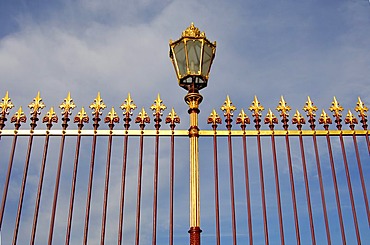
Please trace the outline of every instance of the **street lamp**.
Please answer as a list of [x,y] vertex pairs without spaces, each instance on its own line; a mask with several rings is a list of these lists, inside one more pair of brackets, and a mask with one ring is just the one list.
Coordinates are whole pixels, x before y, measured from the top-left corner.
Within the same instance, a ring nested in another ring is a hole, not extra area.
[[189,92],[185,97],[185,101],[189,105],[190,125],[189,131],[190,147],[190,227],[189,231],[190,235],[190,245],[200,245],[200,199],[199,176],[199,156],[198,142],[199,132],[198,123],[199,105],[202,101],[203,97],[198,91],[207,86],[210,69],[215,55],[216,47],[216,43],[211,43],[206,37],[204,32],[200,32],[192,23],[182,34],[181,38],[176,41],[170,40],[170,57],[174,66],[177,78],[180,86]]
[[179,84],[180,86],[189,91],[193,89],[199,90],[207,86],[207,83],[211,66],[215,56],[216,46],[216,42],[212,43],[207,39],[204,32],[200,32],[198,28],[192,23],[182,34],[181,38],[176,41],[170,40],[170,57],[174,66]]

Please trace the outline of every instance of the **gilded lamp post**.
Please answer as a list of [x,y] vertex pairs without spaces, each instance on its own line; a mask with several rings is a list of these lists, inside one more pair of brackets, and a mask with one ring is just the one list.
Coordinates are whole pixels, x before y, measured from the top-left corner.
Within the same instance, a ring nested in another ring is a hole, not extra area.
[[202,101],[203,97],[198,91],[207,86],[210,69],[215,55],[216,47],[216,43],[211,43],[206,37],[204,32],[200,32],[192,23],[182,34],[181,38],[176,41],[169,40],[170,51],[169,55],[173,63],[178,81],[180,86],[188,91],[185,100],[189,107],[190,123],[189,133],[190,145],[190,231],[190,245],[200,245],[200,208],[199,173],[198,142],[199,132],[198,123],[199,105]]

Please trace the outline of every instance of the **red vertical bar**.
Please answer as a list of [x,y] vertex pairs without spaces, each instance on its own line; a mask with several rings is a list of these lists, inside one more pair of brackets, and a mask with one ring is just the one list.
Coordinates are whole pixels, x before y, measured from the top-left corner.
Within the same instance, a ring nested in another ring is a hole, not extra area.
[[4,188],[2,199],[0,215],[0,230],[1,230],[3,218],[5,207],[7,196],[10,179],[12,168],[15,151],[17,140],[17,134],[15,134],[13,139],[10,157],[8,167],[5,183]]
[[248,224],[249,244],[252,245],[253,243],[252,221],[251,207],[250,196],[249,177],[249,173],[248,168],[249,168],[248,164],[247,151],[247,145],[245,132],[244,130],[242,141],[243,139],[243,151],[244,161],[245,175],[246,195],[247,206]]
[[346,240],[344,228],[342,213],[339,195],[338,187],[337,182],[335,169],[333,156],[331,147],[331,143],[329,134],[328,132],[326,136],[328,149],[329,154],[330,162],[332,172],[332,176],[333,180],[335,193],[337,206],[337,210],[339,219],[341,233],[342,239],[342,243],[345,244],[346,244]]
[[259,170],[260,180],[261,195],[262,203],[263,219],[264,223],[264,227],[265,243],[267,245],[269,244],[268,228],[267,219],[266,207],[265,192],[264,182],[263,167],[262,154],[262,150],[260,137],[260,132],[258,131],[257,139],[258,149]]
[[172,128],[171,141],[171,151],[170,170],[170,202],[169,221],[169,244],[172,245],[173,245],[173,222],[174,202],[174,132]]
[[361,240],[359,230],[356,212],[353,194],[352,188],[351,181],[348,164],[346,155],[343,137],[342,133],[341,131],[340,137],[339,135],[342,152],[344,163],[346,175],[347,183],[350,199],[352,210],[353,218],[356,234],[356,236],[358,244],[361,244]]
[[152,245],[156,245],[156,238],[157,218],[157,201],[158,181],[158,170],[159,144],[159,132],[157,129],[157,132],[155,142],[155,163],[154,167],[153,194],[153,217],[152,221],[153,225],[152,229]]
[[310,195],[308,178],[306,162],[305,158],[304,145],[302,135],[302,130],[299,136],[300,145],[302,164],[304,177],[305,187],[306,192],[307,206],[309,217],[310,227],[312,243],[313,244],[315,245],[316,243],[315,235],[313,218],[312,213],[312,208]]
[[220,245],[220,227],[219,208],[219,194],[218,175],[218,163],[217,144],[217,140],[216,129],[217,125],[213,125],[214,131],[213,139],[214,153],[214,172],[215,198],[215,211],[216,231],[216,244],[219,245]]
[[298,219],[298,215],[296,201],[295,191],[294,178],[292,164],[291,156],[290,151],[290,146],[288,132],[285,136],[286,144],[286,148],[288,161],[288,165],[290,178],[291,192],[293,207],[294,215],[295,227],[297,244],[301,244],[299,226]]
[[364,179],[362,167],[359,151],[357,142],[356,135],[357,134],[353,133],[353,141],[356,154],[357,163],[359,171],[362,188],[363,194],[366,210],[368,221],[369,227],[370,225],[370,218],[369,203],[368,203],[366,187]]
[[118,235],[118,245],[121,245],[122,243],[123,220],[124,203],[125,191],[125,189],[126,171],[127,161],[128,139],[127,128],[126,130],[126,133],[124,138],[123,155],[123,163],[122,170],[121,185],[120,204],[119,222]]
[[142,173],[143,153],[143,134],[141,134],[140,137],[140,141],[139,158],[138,175],[137,194],[137,198],[136,217],[136,234],[135,245],[139,245],[140,231],[140,216],[141,196],[141,187]]
[[74,164],[72,180],[69,209],[68,218],[66,235],[66,239],[65,244],[68,245],[69,245],[70,239],[70,235],[72,222],[73,210],[75,194],[76,182],[78,166],[79,157],[80,147],[81,138],[81,134],[78,134],[77,138],[75,154]]
[[279,182],[279,175],[278,171],[277,158],[276,151],[275,136],[273,132],[271,135],[271,141],[273,157],[274,167],[275,180],[275,184],[277,200],[278,212],[279,224],[280,232],[281,244],[284,245],[285,243],[284,235],[283,222],[282,213],[281,202],[281,198]]
[[314,134],[313,137],[314,149],[315,153],[316,163],[318,175],[319,180],[320,188],[321,199],[324,217],[325,226],[326,230],[327,240],[328,244],[331,244],[331,240],[329,226],[327,211],[326,205],[324,188],[323,183],[321,168],[320,163],[318,148],[317,143],[316,134]]
[[52,211],[50,224],[49,231],[49,237],[48,244],[51,245],[52,243],[54,227],[56,210],[58,196],[60,179],[62,163],[63,159],[64,146],[65,140],[65,135],[63,134],[61,139],[59,156],[57,172],[56,176],[56,180],[54,192],[53,202],[52,207]]
[[236,221],[235,206],[234,187],[233,170],[233,166],[232,147],[231,134],[229,134],[228,136],[228,140],[229,160],[229,172],[230,188],[231,202],[232,222],[232,228],[233,244],[235,245],[237,244],[236,235]]
[[36,197],[36,201],[34,215],[32,229],[30,244],[33,245],[34,243],[37,225],[39,209],[39,207],[41,195],[43,183],[45,168],[47,154],[49,141],[49,135],[47,134],[45,138],[43,154],[41,167],[40,170],[40,176],[39,180],[38,189]]
[[22,182],[21,187],[17,213],[14,231],[13,238],[13,245],[17,244],[18,231],[21,215],[23,203],[24,194],[26,185],[27,175],[28,171],[29,163],[31,152],[33,140],[33,133],[31,132],[29,139],[25,165],[24,168]]
[[[110,134],[108,140],[107,159],[106,165],[105,182],[104,196],[103,205],[102,223],[101,232],[101,245],[105,244],[105,234],[106,224],[107,208],[108,198],[109,182],[110,172],[111,156],[112,136],[112,134]],[[111,131],[113,129],[112,127]]]

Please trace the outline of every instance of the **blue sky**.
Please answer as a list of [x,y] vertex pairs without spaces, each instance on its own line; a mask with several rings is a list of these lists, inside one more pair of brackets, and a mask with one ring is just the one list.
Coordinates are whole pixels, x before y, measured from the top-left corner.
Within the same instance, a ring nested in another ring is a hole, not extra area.
[[[328,110],[335,95],[343,108],[354,110],[358,95],[366,105],[370,105],[370,27],[370,4],[368,0],[331,0],[325,1],[313,0],[299,1],[295,0],[267,1],[238,0],[228,1],[130,0],[126,1],[112,0],[101,1],[97,0],[34,1],[18,0],[11,1],[0,0],[0,95],[8,91],[16,108],[28,105],[39,90],[47,108],[59,105],[70,91],[77,106],[75,113],[83,106],[87,107],[94,99],[98,91],[109,108],[113,105],[117,110],[129,91],[138,108],[144,107],[148,110],[159,92],[168,108],[174,107],[183,121],[178,128],[187,129],[188,125],[186,105],[183,100],[185,93],[177,84],[172,65],[168,56],[168,40],[179,38],[183,30],[192,22],[212,41],[217,41],[216,57],[212,68],[208,87],[201,91],[204,97],[201,107],[200,128],[207,128],[206,119],[213,108],[219,109],[228,94],[239,112],[241,108],[248,109],[255,94],[266,109],[276,107],[282,94],[294,111],[303,107],[308,95],[319,108]],[[71,123],[70,129],[77,127]],[[0,164],[8,164],[6,159]],[[37,180],[38,170],[34,172]]]

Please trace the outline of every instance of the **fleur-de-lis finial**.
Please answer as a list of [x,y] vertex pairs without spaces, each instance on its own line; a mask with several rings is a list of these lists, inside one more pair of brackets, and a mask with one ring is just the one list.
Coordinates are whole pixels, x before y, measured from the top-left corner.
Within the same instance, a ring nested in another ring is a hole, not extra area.
[[175,126],[180,123],[180,119],[178,115],[176,113],[173,107],[171,111],[168,115],[165,120],[165,123],[169,123],[170,125],[171,130],[174,130]]
[[343,107],[339,105],[339,103],[336,98],[335,95],[332,104],[332,106],[328,109],[332,112],[333,112],[334,117],[336,118],[335,121],[337,125],[336,125],[339,130],[341,130],[342,125],[341,124],[341,119],[342,115],[341,113],[344,109]]
[[242,131],[243,130],[245,130],[246,126],[246,124],[250,124],[250,120],[246,113],[245,113],[243,109],[241,109],[241,111],[238,116],[236,120],[236,124],[241,124]]
[[129,92],[128,95],[124,102],[120,107],[123,111],[123,113],[129,116],[133,114],[133,112],[131,112],[137,108],[137,106],[133,103],[133,99],[132,101],[131,96]]
[[260,128],[260,121],[261,121],[260,117],[262,116],[261,111],[265,110],[264,109],[264,108],[260,103],[257,98],[257,96],[254,96],[254,99],[251,106],[250,105],[249,110],[253,112],[253,114],[252,114],[255,119],[254,118],[255,125],[255,127],[258,131]]
[[77,114],[74,119],[74,123],[78,123],[79,130],[81,130],[83,126],[84,123],[88,123],[89,122],[89,118],[83,106],[80,111]]
[[62,111],[62,115],[68,116],[66,115],[71,115],[72,111],[76,106],[74,103],[72,98],[71,97],[70,92],[68,92],[68,94],[66,98],[65,98],[63,102],[59,107]]
[[31,112],[30,113],[35,116],[36,116],[36,115],[41,113],[41,108],[42,110],[45,106],[46,105],[42,102],[42,98],[40,96],[40,92],[38,92],[36,97],[33,99],[33,103],[32,101],[28,106],[31,110]]
[[288,113],[291,109],[291,108],[285,101],[283,96],[281,96],[281,98],[279,102],[279,104],[276,109],[276,110],[280,112],[280,115],[282,118],[281,122],[283,123],[283,127],[286,131],[288,128],[288,121],[289,113]]
[[345,119],[345,123],[348,124],[349,124],[350,129],[353,130],[354,130],[355,126],[355,124],[358,124],[358,121],[356,117],[352,114],[351,110],[348,110],[348,112]]
[[292,123],[294,124],[298,124],[297,125],[298,130],[301,130],[302,126],[302,124],[305,124],[305,121],[304,116],[303,118],[301,114],[297,109],[296,112],[293,117],[292,119]]
[[207,119],[207,123],[210,124],[212,124],[212,127],[215,131],[217,127],[217,124],[221,124],[222,123],[221,119],[217,113],[215,109],[213,109],[210,115]]
[[309,118],[310,127],[313,131],[315,128],[315,118],[316,114],[315,113],[318,109],[313,103],[308,95],[308,99],[305,106],[304,106],[303,110],[307,112],[307,115]]
[[228,117],[226,116],[230,115],[228,116],[233,116],[233,112],[237,109],[236,108],[233,104],[229,97],[229,96],[228,94],[224,103],[221,107],[221,110],[224,111],[224,116]]
[[107,113],[109,114],[105,117],[104,122],[109,124],[110,130],[113,130],[114,124],[114,123],[118,123],[119,122],[119,118],[117,114],[114,109],[114,107],[112,107],[110,112]]
[[6,96],[2,98],[2,102],[0,102],[0,112],[3,117],[5,117],[6,114],[9,114],[10,108],[11,110],[14,106],[10,98],[9,99],[9,95],[8,90],[5,95]]
[[52,126],[52,123],[56,123],[58,122],[58,118],[55,112],[53,107],[50,108],[50,109],[43,118],[42,122],[45,123],[47,123],[47,128],[49,131]]
[[322,123],[326,131],[327,129],[328,131],[329,124],[332,124],[332,120],[331,119],[327,114],[323,108],[321,115],[319,119],[319,122],[321,125]]
[[154,102],[154,104],[149,108],[154,111],[153,114],[155,116],[154,120],[155,122],[155,126],[156,130],[159,130],[160,126],[161,126],[160,123],[162,121],[160,117],[164,114],[161,112],[167,108],[163,103],[163,102],[160,97],[160,95],[158,92],[157,98]]
[[106,107],[106,106],[101,98],[100,93],[99,91],[97,95],[97,96],[94,100],[94,101],[89,107],[93,110],[92,114],[96,116],[97,117],[99,116],[97,115],[102,115],[102,109],[103,111]]
[[269,125],[269,127],[272,131],[274,128],[274,124],[277,124],[278,123],[278,119],[277,118],[273,113],[270,108],[269,108],[268,112],[264,120],[264,123]]
[[154,102],[154,104],[150,107],[153,112],[154,110],[153,115],[158,115],[162,116],[164,114],[161,112],[167,108],[163,103],[163,102],[160,97],[160,95],[158,92],[157,98]]
[[358,101],[356,107],[355,106],[355,111],[359,113],[359,117],[361,118],[360,122],[362,123],[362,126],[364,130],[367,130],[367,116],[366,111],[367,113],[368,109],[365,105],[361,100],[359,96],[358,98]]
[[26,121],[26,117],[22,109],[22,107],[19,107],[18,111],[13,115],[11,119],[11,123],[15,123],[15,130],[18,130],[21,125],[21,122],[25,123]]
[[142,108],[142,109],[139,113],[139,114],[136,119],[135,122],[135,123],[139,123],[140,125],[141,130],[143,130],[145,126],[145,123],[150,123],[150,119],[144,108]]

